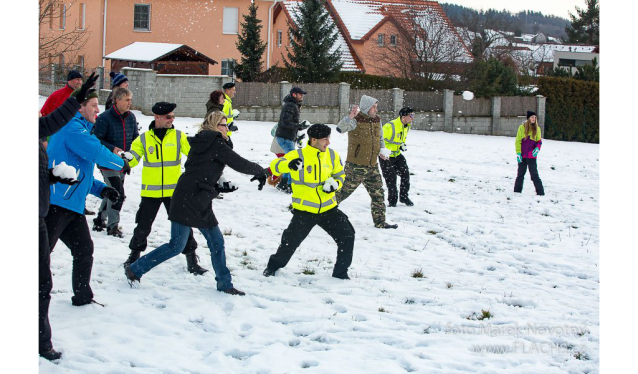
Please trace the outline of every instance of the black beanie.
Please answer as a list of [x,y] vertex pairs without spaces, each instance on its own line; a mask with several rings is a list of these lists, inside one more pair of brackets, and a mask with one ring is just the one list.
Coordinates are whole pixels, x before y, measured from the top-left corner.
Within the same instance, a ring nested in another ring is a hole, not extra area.
[[528,119],[532,116],[536,116],[536,113],[532,111],[527,111],[527,119]]
[[309,138],[322,139],[327,137],[330,136],[331,132],[331,128],[329,126],[322,124],[314,124],[307,130],[307,134]]
[[67,81],[69,81],[73,79],[79,78],[83,78],[81,74],[76,70],[70,70],[67,77]]

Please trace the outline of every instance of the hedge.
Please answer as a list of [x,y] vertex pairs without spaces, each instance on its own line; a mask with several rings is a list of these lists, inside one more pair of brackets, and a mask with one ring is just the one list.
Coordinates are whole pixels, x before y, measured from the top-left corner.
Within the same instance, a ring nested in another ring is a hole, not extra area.
[[549,139],[595,143],[599,143],[599,83],[583,81],[570,78],[540,77],[538,81],[538,93],[546,97],[545,138]]

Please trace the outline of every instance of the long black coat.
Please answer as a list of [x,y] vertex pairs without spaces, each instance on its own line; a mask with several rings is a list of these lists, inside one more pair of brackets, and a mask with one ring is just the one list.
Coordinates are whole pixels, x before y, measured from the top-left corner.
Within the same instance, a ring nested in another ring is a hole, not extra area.
[[39,210],[39,217],[44,218],[47,214],[50,204],[49,200],[50,194],[48,164],[48,156],[41,139],[54,134],[67,124],[74,116],[80,107],[80,105],[74,97],[70,97],[59,107],[54,111],[48,115],[39,119]]
[[218,225],[212,207],[212,201],[219,193],[215,187],[226,165],[237,171],[245,174],[256,175],[263,171],[262,167],[243,158],[232,150],[219,132],[204,130],[192,137],[187,137],[191,147],[185,166],[185,171],[179,179],[173,195],[169,211],[169,220],[194,228],[213,228]]
[[300,109],[301,105],[295,98],[288,94],[284,99],[284,103],[280,115],[276,132],[275,137],[279,137],[293,141],[295,141],[300,127]]

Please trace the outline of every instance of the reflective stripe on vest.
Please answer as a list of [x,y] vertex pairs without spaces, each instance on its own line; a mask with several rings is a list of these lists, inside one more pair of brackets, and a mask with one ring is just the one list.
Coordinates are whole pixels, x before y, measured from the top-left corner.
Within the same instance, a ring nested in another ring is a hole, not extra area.
[[161,185],[148,185],[142,184],[142,190],[157,191],[164,189],[167,190],[176,188],[177,184]]
[[133,150],[130,151],[130,152],[135,158],[138,162],[139,162],[139,161],[142,156],[138,154]]
[[282,173],[279,170],[279,166],[282,162],[289,161],[284,158],[280,158],[276,164],[275,165],[275,171],[278,173]]
[[157,162],[149,162],[145,160],[143,163],[144,168],[145,167],[159,167],[159,168],[163,167],[167,167],[181,165],[181,160],[177,159],[179,160],[174,161],[170,161],[162,162],[161,161]]
[[312,202],[304,200],[302,201],[301,199],[297,198],[292,198],[292,202],[295,203],[306,206],[319,209],[322,208],[329,206],[335,203],[336,203],[334,197],[326,201],[321,204],[319,204]]

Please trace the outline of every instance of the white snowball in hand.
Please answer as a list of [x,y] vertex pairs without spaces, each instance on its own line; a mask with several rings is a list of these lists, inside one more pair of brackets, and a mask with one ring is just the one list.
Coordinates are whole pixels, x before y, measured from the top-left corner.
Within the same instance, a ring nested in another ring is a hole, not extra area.
[[380,153],[386,157],[389,157],[391,155],[391,151],[387,148],[382,148],[380,152]]

